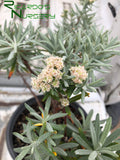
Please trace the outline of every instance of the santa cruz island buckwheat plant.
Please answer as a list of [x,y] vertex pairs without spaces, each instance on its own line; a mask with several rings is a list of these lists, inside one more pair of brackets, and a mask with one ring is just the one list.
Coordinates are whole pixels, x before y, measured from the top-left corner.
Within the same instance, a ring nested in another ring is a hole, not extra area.
[[[95,15],[91,12],[93,1],[87,0],[81,0],[80,5],[70,11],[64,11],[63,15],[63,20],[61,24],[56,24],[56,28],[55,31],[48,29],[47,33],[43,34],[41,29],[34,30],[34,26],[30,25],[25,29],[20,25],[13,24],[8,27],[5,25],[4,29],[1,28],[0,35],[0,68],[8,71],[9,79],[13,73],[19,73],[22,77],[24,81],[23,73],[28,72],[32,74],[31,82],[32,88],[45,95],[41,103],[38,102],[39,108],[39,114],[31,107],[26,104],[25,105],[31,116],[26,118],[29,123],[23,124],[23,133],[13,133],[17,138],[25,144],[23,147],[14,148],[18,155],[15,160],[23,160],[21,159],[30,160],[117,160],[120,143],[117,138],[120,136],[120,129],[111,134],[110,135],[111,123],[111,117],[104,122],[99,120],[99,115],[97,115],[95,121],[91,121],[93,110],[85,117],[82,110],[78,108],[78,113],[74,113],[71,108],[71,104],[80,99],[83,103],[85,97],[89,96],[89,92],[97,91],[95,89],[103,84],[103,79],[97,80],[94,74],[94,71],[102,71],[103,67],[107,69],[110,68],[109,62],[109,58],[120,52],[116,49],[120,44],[116,39],[109,39],[109,33],[107,32],[99,31],[92,21],[94,16]],[[37,59],[42,65],[40,67],[32,65],[32,61]],[[80,114],[82,117],[82,124],[80,120]]]

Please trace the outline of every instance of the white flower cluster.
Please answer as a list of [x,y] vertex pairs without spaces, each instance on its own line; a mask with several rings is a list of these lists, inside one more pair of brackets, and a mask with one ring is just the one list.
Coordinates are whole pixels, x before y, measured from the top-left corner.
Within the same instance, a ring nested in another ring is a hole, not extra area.
[[88,74],[85,69],[84,66],[74,66],[76,67],[71,67],[70,70],[72,76],[74,76],[74,78],[72,80],[76,83],[81,84],[83,80],[85,80],[88,76]]
[[60,84],[59,80],[62,79],[63,72],[62,74],[61,70],[62,70],[64,66],[62,58],[55,56],[57,57],[50,56],[52,57],[47,58],[46,61],[47,66],[42,71],[37,77],[38,78],[32,78],[32,79],[31,83],[33,88],[37,90],[42,90],[42,92],[47,92],[45,91],[49,92],[51,88],[51,87],[58,88],[59,86],[59,82]]
[[59,70],[63,69],[64,66],[62,58],[61,58],[57,56],[52,56],[48,58],[47,57],[46,62],[48,67],[51,68],[57,68]]
[[69,105],[69,100],[66,98],[61,98],[60,101],[62,105],[63,107],[64,105],[64,107]]

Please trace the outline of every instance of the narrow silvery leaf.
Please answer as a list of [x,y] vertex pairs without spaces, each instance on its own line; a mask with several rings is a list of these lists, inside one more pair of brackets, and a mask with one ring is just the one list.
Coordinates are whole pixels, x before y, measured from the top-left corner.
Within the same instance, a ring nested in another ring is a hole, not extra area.
[[3,47],[5,48],[0,48],[0,54],[2,54],[7,53],[11,51],[12,47]]
[[30,30],[26,30],[22,36],[19,41],[19,44],[22,42],[27,35],[28,33],[29,35]]
[[50,95],[46,101],[45,106],[45,114],[47,115],[49,111],[51,104],[51,98]]
[[45,159],[45,160],[49,160],[50,156],[47,156]]
[[67,53],[64,45],[60,39],[59,41],[59,45],[60,43],[61,48],[64,52],[67,56]]
[[82,124],[80,122],[71,111],[71,117],[76,126],[79,128],[79,127],[82,128]]
[[31,107],[27,104],[25,102],[25,106],[30,113],[32,115],[39,120],[42,121],[42,117]]
[[103,160],[112,160],[114,159],[107,156],[102,156],[104,155],[100,156],[104,159],[100,159]]
[[64,117],[68,114],[66,113],[55,113],[57,114],[50,115],[48,119],[46,120],[53,120],[59,118]]
[[78,144],[76,143],[62,143],[64,144],[60,144],[59,147],[63,149],[68,149],[73,148],[78,146]]
[[56,146],[56,143],[50,138],[48,139],[52,146]]
[[87,116],[85,122],[84,126],[85,124],[84,128],[85,126],[85,129],[87,129],[91,121],[92,116],[93,114],[93,110],[91,110]]
[[84,139],[80,137],[81,136],[75,133],[72,134],[75,140],[81,145],[87,149],[91,149],[91,145],[90,147],[86,141],[84,141]]
[[60,130],[61,131],[65,129],[66,125],[59,124],[51,123],[51,125],[54,129],[55,130]]
[[45,132],[46,128],[46,123],[43,123],[43,126],[40,128],[39,135],[40,136]]
[[120,144],[115,144],[117,145],[113,145],[109,147],[112,151],[119,151],[120,149]]
[[38,112],[31,112],[30,114],[32,115],[39,120],[40,120],[41,123],[42,121],[42,117],[38,114],[36,113]]
[[58,147],[54,147],[54,151],[58,154],[60,155],[67,156],[67,154],[62,148]]
[[76,133],[79,133],[78,127],[77,129],[70,121],[67,123],[67,127],[71,130]]
[[119,137],[120,137],[120,129],[117,129],[117,130],[110,134],[107,138],[104,144],[104,146],[107,146]]
[[38,150],[36,146],[34,149],[34,156],[35,160],[42,160],[42,158],[41,158],[39,150]]
[[12,50],[9,55],[8,57],[8,61],[14,58],[15,54],[15,50]]
[[82,117],[82,121],[84,122],[82,122],[84,127],[85,127],[85,117],[84,113],[82,109],[78,108],[79,111]]
[[28,123],[26,129],[27,138],[28,138],[30,142],[33,142],[33,139],[31,130],[30,126],[31,126],[29,122]]
[[16,132],[14,132],[13,135],[14,135],[18,138],[22,140],[22,141],[26,143],[30,143],[29,139],[28,138],[23,136],[20,134]]
[[[118,155],[110,150],[104,150],[100,151],[101,153],[109,155],[116,158],[119,157]],[[119,146],[120,146],[120,145],[119,144]],[[116,151],[116,150],[115,149],[115,151]]]
[[24,160],[22,159],[26,156],[30,149],[30,147],[29,147],[25,149],[16,157],[16,159],[14,160]]
[[96,115],[95,123],[95,127],[97,139],[97,141],[99,141],[100,131],[101,133],[100,124],[99,114]]
[[87,155],[91,154],[92,150],[88,150],[84,149],[86,150],[80,149],[79,149],[75,151],[75,154],[78,155]]
[[81,96],[81,102],[84,103],[85,95],[85,91],[83,89]]
[[48,132],[40,136],[37,142],[38,145],[48,138],[48,137],[52,134]]
[[47,122],[46,125],[46,127],[49,132],[53,132],[53,129],[50,123]]
[[7,40],[13,43],[13,40],[11,38],[6,32],[2,31],[3,35],[5,36]]
[[8,41],[0,40],[0,45],[7,46],[11,46],[11,43],[6,42]]
[[[108,159],[103,159],[103,158],[100,154],[100,157],[98,154],[97,160],[106,160]],[[113,160],[112,158],[111,160]]]
[[94,151],[89,155],[88,160],[95,160],[98,154],[97,151]]
[[16,42],[17,41],[18,43],[22,35],[22,30],[23,28],[21,22],[18,27],[18,30]]
[[19,52],[17,55],[17,60],[18,64],[25,68],[26,68],[26,67],[23,62],[21,56]]
[[112,124],[111,118],[108,118],[106,122],[105,127],[103,131],[101,136],[100,143],[101,144],[103,145],[107,137],[109,132],[110,132],[111,126],[111,122]]
[[95,150],[95,148],[96,148],[98,144],[97,137],[96,133],[95,128],[92,122],[90,124],[90,132],[92,140],[92,142]]
[[64,137],[65,136],[60,134],[56,134],[52,136],[52,139],[60,139]]
[[35,112],[35,110],[27,104],[26,103],[24,104],[28,111],[31,112]]

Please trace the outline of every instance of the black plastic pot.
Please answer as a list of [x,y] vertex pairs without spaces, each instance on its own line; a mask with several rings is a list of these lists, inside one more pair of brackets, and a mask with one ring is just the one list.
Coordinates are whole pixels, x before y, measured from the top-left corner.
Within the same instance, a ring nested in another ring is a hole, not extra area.
[[[15,124],[18,118],[22,113],[25,109],[25,105],[24,105],[25,103],[32,107],[33,106],[37,106],[37,102],[36,102],[35,98],[32,98],[28,100],[21,104],[16,110],[11,117],[8,124],[6,132],[6,141],[8,150],[10,154],[13,159],[14,160],[17,155],[14,151],[13,148],[14,148],[13,145],[13,133]],[[87,114],[85,111],[78,103],[74,102],[75,103],[70,104],[70,107],[75,109],[75,112],[78,113],[78,108],[80,107],[83,111],[86,118]],[[41,100],[43,99],[43,95],[38,96],[39,99]]]

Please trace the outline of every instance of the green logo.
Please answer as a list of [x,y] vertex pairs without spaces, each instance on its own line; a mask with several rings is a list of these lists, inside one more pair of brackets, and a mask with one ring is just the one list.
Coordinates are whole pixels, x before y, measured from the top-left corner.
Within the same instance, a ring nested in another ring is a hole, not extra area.
[[[54,15],[48,14],[36,14],[38,13],[34,14],[27,14],[24,16],[22,11],[27,9],[34,10],[40,10],[44,9],[46,10],[50,10],[50,5],[46,4],[47,5],[42,5],[30,4],[24,5],[26,4],[20,5],[21,4],[15,5],[14,6],[14,1],[6,0],[4,2],[4,6],[10,9],[11,9],[11,18],[15,17],[13,16],[15,15],[19,17],[19,18],[28,19],[26,18],[33,19],[45,19],[43,18],[50,19],[55,19],[55,13]],[[15,10],[19,10],[19,14],[17,11]]]

